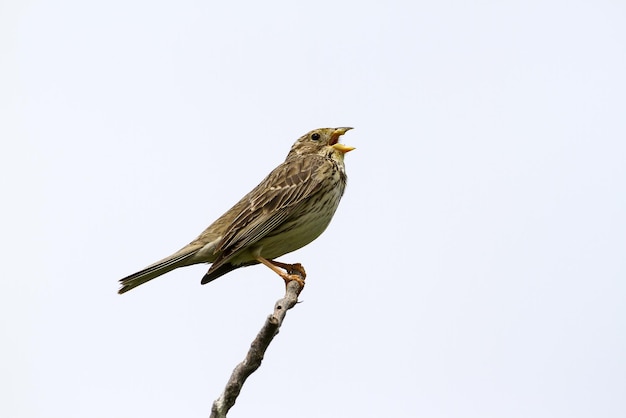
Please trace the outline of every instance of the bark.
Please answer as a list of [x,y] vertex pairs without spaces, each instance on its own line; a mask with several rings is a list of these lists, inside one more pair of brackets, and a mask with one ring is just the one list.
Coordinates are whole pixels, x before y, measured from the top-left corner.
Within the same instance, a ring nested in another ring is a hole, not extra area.
[[228,381],[222,394],[213,403],[210,418],[225,418],[229,410],[235,403],[244,383],[249,376],[260,367],[262,361],[266,350],[273,339],[277,335],[288,310],[295,306],[298,300],[298,297],[304,286],[294,279],[287,284],[285,296],[275,303],[274,310],[272,314],[268,316],[262,328],[252,343],[250,348],[244,360],[235,367]]

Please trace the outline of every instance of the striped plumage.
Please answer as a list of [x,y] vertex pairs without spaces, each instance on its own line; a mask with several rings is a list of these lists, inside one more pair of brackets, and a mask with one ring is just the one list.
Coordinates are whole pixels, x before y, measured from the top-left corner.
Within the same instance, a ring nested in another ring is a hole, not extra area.
[[172,255],[149,266],[144,269],[121,280],[120,294],[176,268],[201,263],[213,263],[201,281],[203,285],[239,267],[262,263],[267,265],[288,281],[291,275],[277,270],[277,266],[284,267],[283,263],[273,262],[275,258],[296,250],[313,241],[326,229],[333,216],[345,189],[347,179],[344,164],[344,154],[354,149],[338,143],[338,138],[351,128],[323,128],[314,130],[299,138],[292,147],[285,161],[273,170],[264,180],[189,244]]

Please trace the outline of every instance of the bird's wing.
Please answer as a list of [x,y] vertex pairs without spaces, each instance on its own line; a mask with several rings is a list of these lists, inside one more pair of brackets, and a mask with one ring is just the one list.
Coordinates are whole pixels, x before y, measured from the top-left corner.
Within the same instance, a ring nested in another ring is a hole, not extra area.
[[230,226],[225,232],[217,248],[222,254],[213,264],[215,268],[242,249],[257,242],[273,230],[292,214],[295,209],[305,200],[317,192],[321,186],[321,179],[316,174],[325,161],[322,157],[312,156],[305,157],[283,163],[270,173],[267,178],[248,195],[248,203],[234,220]]

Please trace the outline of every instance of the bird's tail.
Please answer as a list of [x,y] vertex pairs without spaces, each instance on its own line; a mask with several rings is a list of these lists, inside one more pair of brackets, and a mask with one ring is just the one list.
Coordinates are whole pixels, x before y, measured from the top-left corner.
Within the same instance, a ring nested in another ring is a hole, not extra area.
[[138,286],[177,268],[192,264],[195,264],[189,259],[202,247],[193,247],[187,246],[176,253],[153,264],[140,271],[126,277],[120,280],[121,287],[117,293],[122,294]]

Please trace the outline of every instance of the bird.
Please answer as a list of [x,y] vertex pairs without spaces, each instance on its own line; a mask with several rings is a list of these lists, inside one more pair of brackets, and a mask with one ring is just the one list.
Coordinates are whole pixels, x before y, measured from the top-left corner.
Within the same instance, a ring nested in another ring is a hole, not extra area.
[[296,279],[303,287],[306,274],[301,264],[285,264],[274,259],[305,246],[321,235],[330,223],[346,188],[347,178],[343,156],[356,148],[339,143],[339,138],[352,128],[348,127],[314,129],[297,139],[291,148],[284,162],[279,165],[250,192],[209,226],[194,240],[176,252],[119,281],[121,286],[117,293],[122,294],[153,279],[180,267],[203,263],[212,263],[200,284],[206,284],[238,268],[262,263],[276,273],[287,283]]

